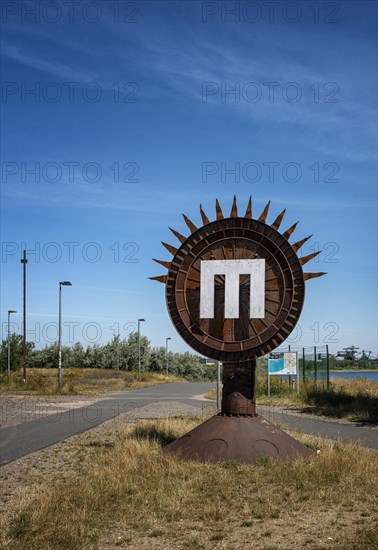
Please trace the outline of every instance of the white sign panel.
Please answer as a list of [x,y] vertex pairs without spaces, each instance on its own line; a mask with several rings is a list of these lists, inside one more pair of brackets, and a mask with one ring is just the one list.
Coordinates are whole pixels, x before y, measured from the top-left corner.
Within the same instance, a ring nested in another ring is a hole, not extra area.
[[275,375],[287,375],[296,376],[298,373],[297,356],[296,352],[278,352],[269,354],[268,363],[268,372],[270,376]]
[[270,377],[276,375],[284,375],[293,376],[296,381],[297,392],[299,393],[299,378],[298,359],[297,352],[273,352],[269,354],[268,361],[268,396],[270,396]]

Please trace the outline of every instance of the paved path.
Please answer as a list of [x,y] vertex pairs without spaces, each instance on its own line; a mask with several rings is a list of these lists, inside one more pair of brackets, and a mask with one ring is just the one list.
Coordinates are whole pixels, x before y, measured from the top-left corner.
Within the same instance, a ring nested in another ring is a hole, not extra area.
[[49,446],[74,435],[90,429],[123,413],[131,413],[136,409],[152,403],[164,401],[176,401],[201,408],[214,407],[212,402],[202,400],[197,397],[209,391],[215,385],[210,383],[176,383],[154,386],[138,390],[123,392],[96,402],[86,407],[72,409],[67,411],[49,415],[42,415],[36,420],[19,424],[0,430],[0,466],[8,463],[21,457]]
[[[176,383],[155,386],[135,391],[119,393],[113,396],[96,402],[86,407],[73,409],[66,412],[61,412],[0,430],[0,465],[6,464],[28,454],[57,443],[62,440],[92,428],[123,413],[130,412],[151,403],[170,401],[174,401],[210,410],[215,407],[214,403],[198,398],[215,386],[211,383]],[[322,420],[316,417],[289,410],[270,407],[259,407],[257,411],[271,421],[282,424],[288,428],[311,434],[334,439],[341,438],[345,440],[358,440],[365,446],[378,449],[378,430],[374,428]]]
[[281,424],[289,429],[309,434],[332,439],[339,439],[347,441],[358,441],[365,446],[374,449],[378,449],[378,429],[376,426],[363,423],[339,422],[300,412],[300,410],[282,408],[278,407],[258,406],[257,411],[268,420],[274,423]]

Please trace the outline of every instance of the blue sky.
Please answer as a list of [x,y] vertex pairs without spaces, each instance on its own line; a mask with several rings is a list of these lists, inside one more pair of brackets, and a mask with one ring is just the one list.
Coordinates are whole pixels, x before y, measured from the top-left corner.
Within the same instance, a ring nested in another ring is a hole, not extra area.
[[351,344],[376,352],[376,70],[376,2],[281,2],[273,8],[262,2],[81,2],[71,10],[65,2],[40,2],[3,2],[2,25],[2,334],[5,338],[6,310],[16,309],[13,329],[22,330],[22,271],[20,259],[24,242],[28,251],[28,330],[39,348],[56,340],[58,281],[68,279],[74,286],[64,289],[64,342],[105,343],[117,331],[124,338],[140,316],[146,319],[141,329],[157,347],[171,337],[170,347],[177,352],[188,349],[173,327],[166,312],[164,286],[147,278],[164,272],[151,258],[170,259],[160,240],[177,245],[167,226],[188,235],[181,211],[199,224],[199,203],[211,219],[215,217],[214,205],[216,196],[227,213],[235,193],[242,210],[252,194],[256,215],[271,200],[270,222],[286,206],[284,229],[299,219],[296,239],[315,234],[302,253],[324,249],[317,262],[306,265],[312,271],[328,271],[328,276],[307,282],[307,295],[298,331],[288,341],[293,345],[330,345],[331,352]]

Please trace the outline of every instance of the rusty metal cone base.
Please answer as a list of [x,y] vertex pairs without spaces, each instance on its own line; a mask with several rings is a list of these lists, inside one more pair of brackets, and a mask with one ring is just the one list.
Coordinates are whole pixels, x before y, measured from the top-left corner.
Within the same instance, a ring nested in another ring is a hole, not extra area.
[[165,447],[164,451],[176,454],[185,460],[216,463],[232,460],[246,464],[253,464],[262,459],[268,459],[276,461],[293,460],[311,456],[315,453],[281,430],[261,416],[230,416],[218,415],[212,417],[194,429]]

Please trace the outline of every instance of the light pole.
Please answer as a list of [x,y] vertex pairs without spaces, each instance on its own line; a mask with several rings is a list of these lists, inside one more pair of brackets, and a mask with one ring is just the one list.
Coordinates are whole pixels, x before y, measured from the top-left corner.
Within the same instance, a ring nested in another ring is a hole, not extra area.
[[168,341],[172,339],[169,337],[167,337],[166,340],[166,375],[168,375]]
[[8,310],[8,349],[7,364],[7,368],[8,376],[10,376],[10,315],[13,313],[17,313],[17,311],[15,310]]
[[26,249],[24,249],[23,254],[23,258],[20,260],[23,265],[23,358],[22,362],[23,368],[23,382],[26,383],[26,354],[27,356],[26,347],[26,265],[28,261],[26,255]]
[[58,385],[62,387],[62,367],[61,346],[62,324],[62,286],[72,286],[72,283],[69,281],[63,281],[59,283],[59,315],[58,338]]
[[142,380],[141,379],[141,359],[140,340],[140,324],[141,322],[145,322],[145,319],[144,319],[140,318],[142,319],[138,319],[138,381]]

